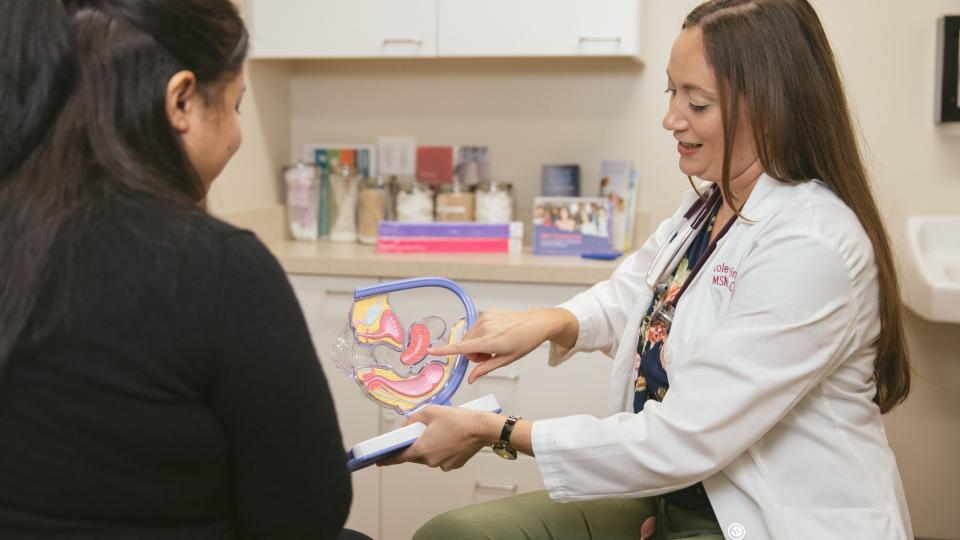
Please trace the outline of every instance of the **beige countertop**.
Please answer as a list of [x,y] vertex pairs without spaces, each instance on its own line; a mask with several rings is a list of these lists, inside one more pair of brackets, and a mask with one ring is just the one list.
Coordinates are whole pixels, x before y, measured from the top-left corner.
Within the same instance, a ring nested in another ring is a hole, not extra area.
[[617,261],[604,261],[586,260],[578,257],[536,256],[529,252],[510,254],[381,254],[376,252],[375,246],[324,241],[304,242],[281,240],[266,243],[288,273],[399,278],[426,276],[441,276],[456,280],[528,283],[557,283],[590,285],[608,278],[616,267]]
[[579,257],[533,255],[527,246],[523,253],[471,254],[378,254],[374,246],[326,241],[308,242],[289,240],[284,232],[283,207],[274,207],[265,209],[233,213],[217,216],[238,226],[253,230],[277,258],[289,274],[399,278],[426,276],[441,276],[456,280],[525,283],[544,283],[590,285],[608,278],[622,258],[615,261],[586,260]]

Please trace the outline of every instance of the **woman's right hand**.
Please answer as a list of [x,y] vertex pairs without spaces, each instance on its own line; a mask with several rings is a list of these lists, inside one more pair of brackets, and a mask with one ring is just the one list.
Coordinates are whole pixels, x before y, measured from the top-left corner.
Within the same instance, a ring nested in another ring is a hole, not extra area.
[[454,344],[435,347],[429,350],[429,354],[440,356],[455,354],[463,354],[471,361],[479,364],[469,375],[468,382],[472,383],[481,377],[524,356],[549,339],[565,347],[571,347],[575,344],[579,330],[579,324],[573,313],[561,308],[547,308],[520,312],[505,310],[493,310],[482,312],[476,322],[465,334],[462,340]]

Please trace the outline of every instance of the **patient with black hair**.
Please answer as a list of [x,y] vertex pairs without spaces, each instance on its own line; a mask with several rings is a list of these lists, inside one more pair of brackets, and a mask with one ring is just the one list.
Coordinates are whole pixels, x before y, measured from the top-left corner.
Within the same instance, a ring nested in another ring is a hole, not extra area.
[[340,538],[353,496],[334,405],[298,303],[282,269],[256,236],[208,216],[202,205],[208,189],[241,144],[240,111],[249,34],[231,0],[0,0],[0,389],[0,538],[141,539]]

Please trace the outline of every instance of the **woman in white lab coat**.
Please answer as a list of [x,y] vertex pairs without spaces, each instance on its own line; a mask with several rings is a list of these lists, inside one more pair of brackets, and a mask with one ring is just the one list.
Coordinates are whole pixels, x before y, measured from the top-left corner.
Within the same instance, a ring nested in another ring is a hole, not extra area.
[[898,471],[880,416],[907,397],[909,373],[897,283],[887,236],[867,180],[834,58],[816,13],[806,0],[713,0],[691,11],[672,49],[667,72],[669,107],[662,124],[677,138],[680,171],[705,182],[686,195],[676,213],[605,281],[556,308],[520,313],[496,311],[483,314],[459,346],[437,348],[433,353],[463,352],[479,363],[470,381],[518,359],[549,339],[553,365],[579,351],[602,350],[613,357],[607,419],[581,416],[531,421],[445,407],[430,407],[410,418],[429,424],[420,440],[392,461],[415,461],[448,469],[460,467],[486,444],[507,456],[518,451],[535,456],[547,490],[443,514],[423,527],[416,538],[778,538],[911,538],[912,532]]

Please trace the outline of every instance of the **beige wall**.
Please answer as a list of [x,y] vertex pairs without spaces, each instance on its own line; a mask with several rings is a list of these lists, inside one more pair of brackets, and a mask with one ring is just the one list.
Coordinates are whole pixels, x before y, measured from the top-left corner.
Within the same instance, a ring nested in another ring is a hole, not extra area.
[[910,313],[907,321],[914,366],[913,390],[907,401],[886,417],[888,437],[896,453],[913,520],[916,534],[938,538],[960,539],[960,497],[956,494],[960,481],[960,383],[960,325],[929,323]]
[[[670,135],[661,128],[659,119],[664,102],[666,51],[691,2],[663,2],[648,3],[644,17],[658,23],[644,36],[653,52],[644,66],[627,59],[538,59],[405,60],[307,63],[296,63],[292,80],[292,158],[299,157],[303,143],[322,141],[372,141],[379,134],[416,136],[419,144],[485,144],[491,147],[494,177],[514,183],[519,207],[529,208],[540,187],[540,166],[545,163],[580,163],[583,195],[596,195],[600,163],[605,157],[633,159],[644,177],[644,201],[661,198],[674,202],[687,183],[675,167]],[[656,206],[655,213],[665,215],[669,210]]]
[[208,206],[214,213],[221,213],[253,209],[279,203],[282,193],[277,177],[282,166],[287,163],[290,144],[290,75],[289,66],[282,62],[249,62],[245,70],[247,88],[241,108],[244,141],[240,149],[214,184],[207,197]]
[[[665,104],[665,67],[671,41],[693,0],[646,0],[646,63],[642,66],[619,60],[411,60],[344,62],[252,63],[249,73],[251,91],[243,110],[247,142],[210,197],[212,209],[223,212],[279,203],[278,171],[283,161],[298,158],[306,142],[371,142],[379,135],[415,135],[421,144],[488,144],[492,149],[494,176],[515,183],[520,206],[529,206],[538,189],[541,163],[579,162],[586,192],[591,192],[602,158],[633,158],[642,176],[642,204],[656,222],[669,213],[687,182],[677,171],[672,139],[659,125]],[[900,0],[814,0],[841,63],[851,101],[863,133],[865,152],[892,235],[900,237],[904,218],[911,213],[956,213],[960,196],[960,126],[934,126],[934,21],[944,13],[960,13],[960,0],[928,0],[907,3]],[[960,325],[933,324],[911,315],[908,320],[915,361],[915,391],[906,404],[887,417],[888,433],[899,460],[918,535],[960,539],[960,514],[954,490],[960,481]]]
[[[938,126],[934,124],[935,20],[945,13],[960,14],[960,0],[926,0],[908,3],[897,0],[816,0],[816,4],[840,61],[850,99],[862,127],[865,153],[871,167],[879,197],[897,246],[901,246],[905,216],[918,213],[960,213],[955,201],[960,200],[960,126]],[[917,535],[945,538],[960,538],[960,501],[955,488],[960,485],[960,371],[960,324],[933,324],[911,314],[907,320],[914,361],[914,388],[907,402],[887,417],[888,436],[897,455]]]
[[[211,188],[207,198],[208,207],[212,212],[220,214],[260,208],[277,204],[281,201],[282,191],[277,179],[281,168],[286,163],[290,146],[290,122],[291,114],[289,65],[284,62],[249,62],[245,69],[246,91],[241,109],[244,140],[240,149]],[[234,0],[242,11],[245,6],[245,0]]]

